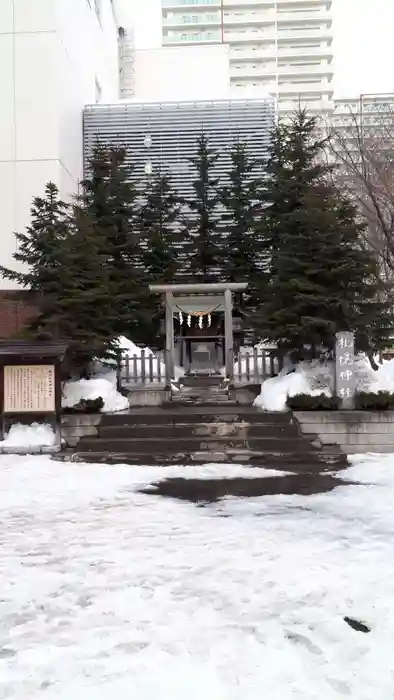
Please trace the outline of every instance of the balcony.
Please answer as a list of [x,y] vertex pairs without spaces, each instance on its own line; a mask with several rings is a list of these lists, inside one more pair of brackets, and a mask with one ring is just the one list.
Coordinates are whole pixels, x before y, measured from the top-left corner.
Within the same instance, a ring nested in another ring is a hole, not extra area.
[[239,25],[252,26],[270,24],[274,25],[275,23],[276,16],[274,12],[258,13],[240,13],[239,15],[229,14],[225,12],[223,19],[224,26]]
[[293,26],[299,24],[311,24],[322,23],[329,27],[331,26],[332,20],[330,16],[326,11],[316,12],[309,12],[306,10],[303,12],[277,12],[277,21],[279,25],[286,24]]
[[248,8],[252,8],[253,9],[257,7],[260,8],[274,8],[276,4],[275,0],[223,0],[223,5],[225,8],[230,7],[235,7],[244,10]]
[[162,0],[162,9],[171,10],[184,10],[186,11],[198,9],[203,9],[207,10],[211,9],[221,8],[221,0]]
[[269,44],[275,44],[276,39],[274,29],[269,31],[265,31],[262,29],[255,31],[249,30],[247,31],[237,32],[226,30],[224,32],[224,42],[227,42],[231,44],[238,43],[253,43],[257,42],[259,43],[266,42]]
[[278,43],[283,42],[283,43],[291,41],[292,42],[303,41],[308,39],[315,40],[320,42],[325,40],[328,41],[332,41],[332,34],[329,30],[325,29],[312,29],[302,28],[295,30],[281,30],[279,27],[278,32]]
[[178,28],[182,29],[192,27],[214,27],[221,26],[221,15],[219,12],[214,14],[198,13],[193,14],[163,17],[162,22],[163,27],[170,28]]
[[221,42],[221,31],[214,30],[207,32],[202,31],[198,32],[193,31],[191,32],[172,32],[170,36],[167,34],[163,35],[163,45],[168,46],[203,44],[216,44]]
[[[289,9],[295,8],[300,5],[304,7],[308,5],[316,9],[316,0],[223,0],[223,7],[235,7],[240,9],[251,8],[275,8],[276,6],[283,7],[289,6]],[[320,1],[318,6],[329,11],[331,8],[332,0],[320,0]]]
[[306,5],[310,5],[311,7],[315,8],[318,3],[320,7],[326,8],[328,11],[331,10],[332,0],[320,0],[319,4],[316,0],[277,0],[277,6],[282,7],[288,6],[291,8],[296,7],[300,5],[303,7]]
[[[233,59],[230,64],[230,78],[245,77],[257,77],[274,76],[278,75],[280,78],[301,76],[307,78],[311,76],[320,77],[322,80],[327,78],[330,80],[333,76],[333,72],[326,66],[277,66],[275,61],[256,63],[246,63],[239,65]],[[297,91],[300,85],[296,85]],[[321,85],[320,82],[316,84]]]
[[277,54],[279,58],[305,58],[314,57],[325,58],[331,61],[333,53],[330,46],[324,46],[320,45],[315,47],[294,47],[290,48],[286,46],[279,46]]
[[330,66],[324,65],[310,65],[312,66],[304,65],[304,66],[280,65],[279,63],[277,71],[279,76],[294,76],[301,75],[306,77],[309,76],[333,77],[333,71]]
[[232,45],[230,48],[230,61],[236,62],[265,61],[269,61],[272,59],[276,60],[277,53],[275,45],[271,48],[270,47],[265,49],[260,47],[261,46],[254,48],[248,44],[246,45]]
[[303,82],[295,83],[290,82],[286,83],[279,83],[278,87],[278,91],[281,95],[292,96],[302,96],[307,95],[311,96],[316,95],[327,94],[332,95],[333,91],[331,83],[323,79],[312,83]]
[[267,77],[276,76],[277,72],[275,62],[268,65],[264,65],[262,62],[261,65],[245,65],[241,68],[230,64],[230,79],[244,78]]

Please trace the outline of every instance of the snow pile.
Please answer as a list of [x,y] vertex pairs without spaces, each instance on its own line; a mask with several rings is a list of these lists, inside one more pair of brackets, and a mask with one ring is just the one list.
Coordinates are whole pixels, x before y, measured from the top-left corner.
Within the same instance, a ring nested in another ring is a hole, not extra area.
[[305,363],[301,363],[293,372],[287,374],[285,369],[276,377],[271,378],[263,382],[261,387],[261,391],[254,401],[254,405],[268,411],[282,411],[286,410],[286,402],[288,397],[300,394],[308,394],[314,396],[322,394],[331,395],[331,376],[329,372],[326,385],[324,384],[319,374],[317,366],[314,368],[316,372],[316,377],[314,376],[312,368],[308,368]]
[[[142,362],[141,356],[143,351],[145,358],[144,362],[145,366],[145,372],[146,376],[149,376],[151,370],[148,356],[152,356],[157,357],[149,347],[145,347],[142,349],[136,345],[130,340],[123,336],[122,336],[117,339],[118,349],[122,352],[122,356],[131,358],[135,357],[140,359],[137,362],[137,372],[141,376]],[[154,376],[158,377],[158,364],[160,367],[160,374],[163,379],[165,376],[165,366],[163,361],[157,362],[156,358],[153,364],[153,370]],[[173,379],[177,380],[184,375],[184,370],[176,365],[174,370],[175,376]]]
[[9,448],[21,448],[26,449],[36,447],[47,447],[54,446],[56,442],[56,437],[51,426],[47,424],[34,423],[30,425],[25,425],[17,423],[12,425],[4,440],[0,441],[0,445]]
[[117,391],[116,386],[116,373],[112,372],[103,376],[90,379],[81,379],[77,381],[70,381],[66,383],[63,390],[62,405],[65,408],[73,407],[79,403],[82,399],[89,400],[96,399],[101,397],[105,403],[101,412],[110,413],[125,410],[129,408],[129,404],[128,399]]
[[381,391],[388,391],[394,394],[394,359],[392,360],[383,360],[382,364],[376,372],[374,372],[374,382],[371,386],[370,391],[376,392]]
[[[307,394],[313,396],[323,395],[332,396],[334,384],[334,374],[335,368],[333,362],[322,363],[316,360],[311,362],[301,362],[289,373],[289,369],[285,369],[276,377],[270,378],[262,383],[260,395],[255,399],[254,405],[268,411],[286,411],[286,402],[288,397],[298,394]],[[372,368],[368,359],[365,355],[361,354],[355,358],[354,369],[356,380],[356,391],[371,391],[376,392],[389,385],[389,376],[394,392],[394,361],[390,361],[375,372]],[[393,362],[392,368],[388,370],[387,365]]]

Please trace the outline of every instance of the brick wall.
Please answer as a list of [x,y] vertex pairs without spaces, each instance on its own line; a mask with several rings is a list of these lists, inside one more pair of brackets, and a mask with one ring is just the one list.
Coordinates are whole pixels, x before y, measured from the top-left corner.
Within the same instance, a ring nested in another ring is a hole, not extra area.
[[18,336],[31,318],[36,314],[36,308],[34,304],[34,297],[30,303],[20,292],[0,292],[0,339],[8,339]]

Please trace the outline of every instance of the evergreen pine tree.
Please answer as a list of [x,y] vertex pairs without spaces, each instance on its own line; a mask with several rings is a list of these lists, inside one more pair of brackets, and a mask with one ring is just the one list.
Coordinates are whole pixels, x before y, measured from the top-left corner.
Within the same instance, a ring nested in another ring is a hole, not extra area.
[[187,203],[191,213],[188,223],[188,244],[185,248],[189,259],[188,275],[193,279],[198,278],[203,282],[220,281],[224,276],[223,243],[220,229],[219,208],[220,200],[219,179],[215,174],[215,167],[220,155],[213,149],[209,147],[208,139],[203,135],[197,140],[197,152],[195,157],[188,159],[195,171],[195,178],[192,185],[193,193]]
[[251,159],[245,144],[237,142],[230,152],[231,162],[231,169],[229,173],[229,183],[221,189],[221,203],[224,208],[222,219],[224,238],[226,250],[226,280],[233,282],[252,282],[261,269],[262,262],[260,258],[260,245],[257,222],[260,217],[260,209],[259,202],[262,185],[261,178],[257,177],[257,162]]
[[33,294],[37,307],[37,316],[32,318],[26,329],[26,335],[31,338],[46,340],[62,340],[68,344],[68,356],[69,366],[84,374],[93,358],[107,356],[113,348],[113,342],[111,326],[113,311],[109,298],[105,262],[100,256],[100,245],[92,225],[86,218],[74,217],[72,209],[60,199],[56,185],[48,182],[44,198],[34,198],[31,214],[31,223],[26,232],[15,234],[18,246],[13,258],[25,266],[18,271],[1,267],[0,271],[4,278],[16,282],[25,290],[27,299]]
[[145,310],[142,316],[150,321],[146,324],[140,323],[141,341],[151,346],[156,344],[160,334],[160,327],[163,316],[162,303],[160,297],[149,293],[149,284],[174,283],[179,267],[179,256],[181,209],[180,201],[173,187],[170,175],[154,172],[143,195],[144,200],[140,210],[138,228],[141,242],[142,256],[142,264],[146,278],[145,283],[146,297],[141,303]]
[[73,371],[85,376],[89,373],[92,360],[110,358],[116,356],[117,346],[113,325],[114,310],[112,298],[111,277],[111,269],[107,263],[107,258],[103,251],[106,242],[100,231],[87,213],[76,209],[73,221],[73,228],[62,247],[64,264],[61,274],[61,293],[50,309],[44,309],[32,325],[32,329],[39,335],[48,334],[52,337],[61,338],[68,342],[68,358]]
[[141,208],[139,230],[141,238],[142,258],[145,271],[151,283],[169,283],[173,282],[179,268],[178,248],[180,241],[180,231],[181,209],[179,198],[173,188],[170,175],[157,172],[152,177],[144,194],[144,202]]
[[68,205],[59,199],[59,192],[57,186],[50,181],[46,186],[44,196],[34,198],[31,210],[31,223],[24,232],[15,232],[16,244],[16,251],[12,256],[18,264],[15,269],[10,269],[0,266],[0,272],[4,279],[17,283],[31,297],[32,293],[40,294],[45,290],[45,303],[50,303],[50,298],[52,294],[56,297],[59,287],[59,276],[65,263],[62,256],[64,241],[68,238],[70,227],[70,211]]
[[323,349],[332,349],[336,332],[350,330],[355,332],[360,347],[367,348],[377,336],[379,328],[386,325],[385,315],[388,306],[380,300],[381,288],[374,259],[360,244],[361,226],[354,208],[331,183],[332,179],[327,177],[330,169],[324,162],[325,141],[316,136],[316,119],[308,116],[304,111],[298,111],[290,122],[279,124],[273,138],[268,169],[268,181],[265,195],[266,207],[264,223],[266,249],[270,256],[269,284],[261,288],[261,297],[256,322],[260,337],[276,342],[280,348],[304,353],[307,347],[313,355]]
[[144,274],[140,241],[138,232],[139,194],[132,180],[133,167],[126,164],[126,151],[122,149],[96,145],[89,161],[89,175],[81,183],[81,193],[77,199],[77,206],[88,215],[100,242],[100,257],[105,261],[113,307],[113,319],[112,336],[125,335],[138,341],[140,325],[149,320],[140,316],[144,307],[140,302],[146,295]]

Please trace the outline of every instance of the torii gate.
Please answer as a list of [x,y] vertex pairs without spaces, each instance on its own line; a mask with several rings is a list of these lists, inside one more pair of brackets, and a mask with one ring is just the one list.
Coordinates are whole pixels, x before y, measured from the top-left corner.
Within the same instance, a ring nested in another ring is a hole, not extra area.
[[243,292],[247,287],[248,283],[195,283],[192,284],[149,285],[150,292],[164,295],[165,301],[166,354],[165,361],[167,386],[171,383],[174,373],[175,360],[174,355],[174,311],[176,307],[187,309],[193,308],[198,311],[207,313],[213,308],[224,311],[225,366],[227,376],[231,382],[234,376],[233,324],[233,302],[232,297],[234,292]]

